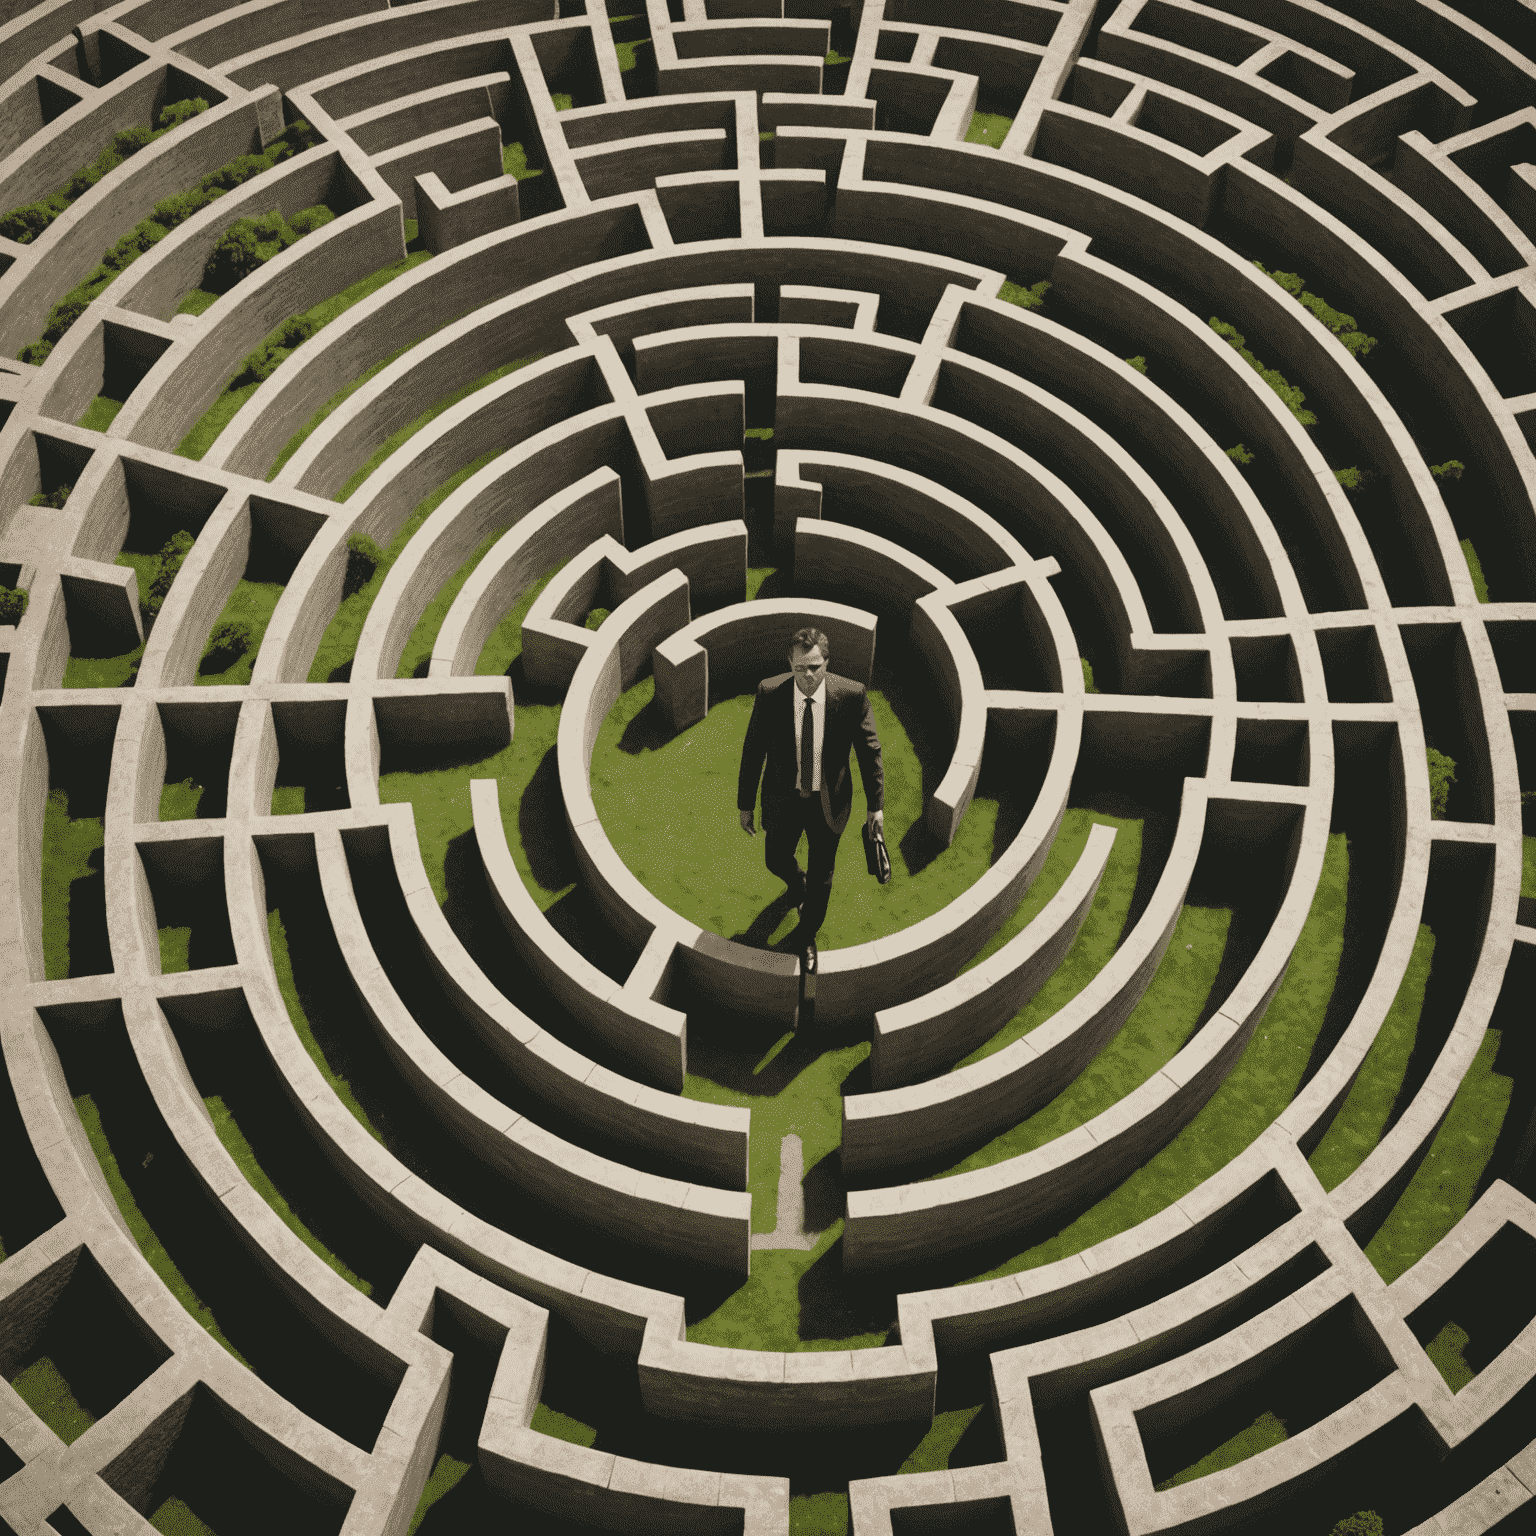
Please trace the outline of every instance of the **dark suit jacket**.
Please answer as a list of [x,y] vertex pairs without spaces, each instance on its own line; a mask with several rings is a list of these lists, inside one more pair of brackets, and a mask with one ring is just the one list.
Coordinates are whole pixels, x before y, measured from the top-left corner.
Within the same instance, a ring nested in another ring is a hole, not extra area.
[[[856,752],[869,810],[883,810],[883,768],[881,747],[866,689],[856,682],[828,672],[825,681],[827,691],[821,760],[821,802],[828,825],[840,835],[848,821],[852,797],[850,752]],[[738,809],[751,812],[755,807],[760,777],[762,781],[763,822],[768,827],[785,803],[798,800],[793,706],[804,703],[790,672],[766,679],[759,685],[743,747],[738,784]]]

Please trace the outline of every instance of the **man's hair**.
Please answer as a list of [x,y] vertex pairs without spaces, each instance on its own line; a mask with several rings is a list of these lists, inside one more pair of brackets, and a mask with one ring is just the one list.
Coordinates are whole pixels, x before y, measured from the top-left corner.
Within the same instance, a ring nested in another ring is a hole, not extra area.
[[789,648],[791,653],[796,649],[808,650],[820,647],[825,661],[830,662],[830,643],[826,634],[815,627],[804,627],[794,632],[790,640]]

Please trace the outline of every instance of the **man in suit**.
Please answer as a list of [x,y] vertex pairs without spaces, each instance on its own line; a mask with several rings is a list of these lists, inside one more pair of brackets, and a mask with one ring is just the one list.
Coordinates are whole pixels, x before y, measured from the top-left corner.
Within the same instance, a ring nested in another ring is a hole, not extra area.
[[[830,648],[827,636],[816,628],[801,628],[790,638],[790,671],[760,682],[744,743],[738,782],[738,808],[742,830],[755,836],[754,811],[761,777],[766,868],[785,882],[801,916],[790,943],[804,954],[807,975],[816,970],[815,936],[825,917],[832,884],[837,847],[850,815],[852,796],[850,751],[857,754],[871,829],[883,824],[883,769],[881,747],[866,689],[861,684],[829,672]],[[803,832],[808,841],[807,869],[802,871],[795,856]]]

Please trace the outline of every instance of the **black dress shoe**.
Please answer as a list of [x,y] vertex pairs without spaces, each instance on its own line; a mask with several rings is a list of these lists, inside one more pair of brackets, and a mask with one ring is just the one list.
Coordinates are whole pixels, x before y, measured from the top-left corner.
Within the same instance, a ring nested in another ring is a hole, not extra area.
[[808,978],[814,978],[818,970],[819,964],[818,950],[814,938],[806,940],[802,948],[802,972]]

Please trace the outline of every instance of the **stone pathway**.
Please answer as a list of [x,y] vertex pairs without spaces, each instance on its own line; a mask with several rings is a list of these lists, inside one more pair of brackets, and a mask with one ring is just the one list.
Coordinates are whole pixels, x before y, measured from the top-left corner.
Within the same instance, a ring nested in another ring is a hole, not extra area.
[[774,1249],[808,1251],[815,1247],[820,1234],[805,1231],[804,1195],[802,1182],[804,1175],[804,1156],[802,1139],[797,1133],[788,1133],[782,1138],[776,1210],[776,1226],[772,1232],[751,1234],[750,1245],[752,1249]]

